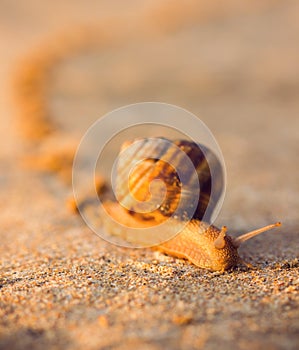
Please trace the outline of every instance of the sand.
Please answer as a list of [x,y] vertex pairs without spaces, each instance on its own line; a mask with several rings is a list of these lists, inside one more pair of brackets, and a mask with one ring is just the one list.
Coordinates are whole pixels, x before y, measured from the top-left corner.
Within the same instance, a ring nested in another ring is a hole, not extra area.
[[[297,349],[299,345],[299,257],[298,192],[299,90],[298,3],[294,1],[237,2],[230,0],[225,8],[203,3],[200,12],[192,0],[184,8],[159,2],[115,2],[109,6],[106,2],[79,2],[54,5],[49,0],[38,5],[34,1],[2,2],[0,6],[1,63],[0,100],[1,125],[0,132],[0,229],[0,349],[192,349]],[[62,177],[24,166],[24,157],[38,153],[39,147],[48,151],[55,147],[63,150],[67,136],[76,144],[92,121],[110,110],[129,103],[156,100],[180,105],[201,117],[213,132],[223,152],[227,170],[228,180],[224,204],[215,224],[228,226],[229,234],[234,236],[279,220],[283,222],[282,227],[251,240],[241,247],[240,256],[257,267],[252,269],[241,266],[223,273],[201,269],[182,259],[177,259],[149,249],[129,249],[116,246],[103,240],[90,230],[79,216],[71,212],[67,204],[72,196],[72,187]],[[21,136],[26,120],[15,98],[15,76],[24,58],[36,51],[48,58],[50,42],[61,39],[74,28],[79,31],[88,23],[89,30],[94,33],[103,21],[111,24],[106,44],[97,39],[88,47],[81,46],[75,51],[65,50],[63,61],[55,62],[55,69],[47,84],[47,107],[64,132],[53,136],[54,142],[44,136],[35,145]],[[125,23],[130,23],[129,28],[121,30]]]

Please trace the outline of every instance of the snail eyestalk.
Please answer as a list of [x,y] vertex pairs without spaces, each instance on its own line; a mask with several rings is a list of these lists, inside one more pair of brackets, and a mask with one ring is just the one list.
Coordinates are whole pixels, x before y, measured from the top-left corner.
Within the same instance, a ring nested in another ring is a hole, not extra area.
[[227,227],[225,226],[224,225],[221,229],[221,230],[217,238],[214,242],[214,245],[216,249],[223,249],[225,245],[225,241],[224,237],[226,236]]
[[239,247],[243,242],[255,236],[279,226],[281,226],[281,222],[277,222],[277,223],[272,224],[250,232],[244,234],[234,239],[234,243],[235,247]]

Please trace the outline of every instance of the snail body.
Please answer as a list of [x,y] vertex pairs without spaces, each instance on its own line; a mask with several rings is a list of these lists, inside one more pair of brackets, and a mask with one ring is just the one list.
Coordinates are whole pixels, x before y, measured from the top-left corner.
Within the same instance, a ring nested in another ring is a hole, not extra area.
[[[151,248],[179,258],[184,258],[188,260],[198,267],[205,268],[212,270],[226,270],[236,265],[240,260],[236,247],[234,246],[232,238],[228,236],[223,236],[223,232],[216,227],[200,221],[201,220],[192,220],[186,225],[182,231],[175,235],[176,230],[179,225],[178,220],[173,220],[168,229],[173,231],[173,235],[168,232],[164,232],[165,237],[173,236],[174,237]],[[113,218],[117,218],[117,223],[113,220],[106,220],[103,224],[106,230],[114,235],[122,238],[127,241],[137,243],[136,233],[130,229],[147,227],[151,227],[157,223],[153,221],[143,221],[138,218],[134,217],[125,209],[117,203],[107,202],[104,205],[107,213]]]
[[[224,271],[236,266],[239,263],[243,263],[249,267],[253,267],[241,259],[238,253],[238,248],[242,242],[270,229],[280,225],[279,222],[245,234],[236,238],[227,235],[225,226],[220,229],[202,221],[193,219],[179,232],[171,238],[159,244],[151,246],[152,248],[172,256],[186,259],[198,267],[216,271]],[[157,223],[153,220],[144,220],[134,217],[125,209],[117,203],[107,201],[104,205],[105,210],[111,218],[115,218],[117,222],[114,219],[102,221],[105,229],[114,235],[123,238],[124,240],[136,243],[136,235],[135,231],[130,229],[152,227]],[[175,232],[179,222],[174,219],[169,227]],[[170,237],[169,232],[164,232],[164,237]]]
[[[209,207],[211,196],[211,177],[210,164],[220,167],[215,156],[202,146],[189,141],[182,140],[172,141],[169,147],[162,146],[153,139],[148,140],[144,139],[138,144],[138,148],[120,158],[117,171],[116,184],[116,195],[118,200],[113,201],[102,199],[103,207],[106,214],[103,223],[104,228],[110,233],[132,243],[143,243],[167,254],[180,258],[185,258],[198,267],[216,271],[223,271],[231,268],[240,263],[250,266],[239,257],[238,250],[240,244],[256,235],[280,225],[279,222],[234,238],[226,234],[227,228],[224,226],[220,229],[202,220],[206,211]],[[188,205],[194,185],[198,180],[202,188],[196,208],[192,205]],[[143,153],[145,147],[150,148],[145,152],[148,156],[148,151],[155,151],[152,157],[146,156],[144,160],[131,163],[131,158],[138,157],[139,152]],[[191,174],[184,163],[181,153],[185,153],[190,158],[196,171]],[[160,197],[161,187],[151,188],[150,185],[154,179],[162,180],[164,185],[164,196]],[[223,181],[223,174],[219,172],[219,177],[212,186],[216,186],[216,200],[220,195],[220,188]],[[176,167],[186,168],[187,176],[183,176],[184,180],[183,187],[176,172]],[[152,206],[152,202],[144,211],[143,203],[158,199],[159,204]],[[182,198],[183,210],[176,211],[176,215],[172,215],[177,208],[180,196]],[[150,228],[149,235],[144,234],[143,228]],[[133,143],[126,142],[122,149],[125,149]],[[128,174],[126,168],[132,170],[129,177],[123,176]],[[140,229],[140,235],[136,235],[136,229]],[[166,221],[167,225],[159,226]],[[181,224],[185,218],[186,224]],[[154,234],[158,234],[159,240]]]

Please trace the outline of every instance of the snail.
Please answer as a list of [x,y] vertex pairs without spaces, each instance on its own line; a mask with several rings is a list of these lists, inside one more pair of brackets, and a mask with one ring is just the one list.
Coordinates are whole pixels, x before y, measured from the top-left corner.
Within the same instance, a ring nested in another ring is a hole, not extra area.
[[[157,228],[156,232],[160,232],[162,238],[153,248],[175,257],[187,259],[198,267],[216,271],[224,271],[242,263],[249,267],[253,267],[241,259],[238,253],[238,247],[245,241],[261,233],[281,225],[280,221],[235,238],[228,235],[226,225],[220,229],[208,223],[213,207],[220,196],[223,179],[220,163],[212,152],[202,145],[186,140],[178,140],[172,141],[161,138],[140,139],[142,140],[125,142],[120,153],[117,169],[115,189],[116,200],[107,200],[103,195],[101,199],[104,210],[108,215],[103,221],[103,226],[107,231],[128,241],[133,241],[138,238],[129,229],[144,228]],[[191,199],[198,181],[200,185],[200,193],[198,202],[195,208]],[[189,166],[186,166],[186,156],[190,159],[195,170],[191,172]],[[211,167],[217,170],[217,180],[211,178]],[[162,184],[158,181],[158,186],[151,187],[153,180],[162,180]],[[183,175],[183,184],[177,172],[178,167]],[[138,239],[147,240],[142,231]],[[170,225],[158,227],[168,220]],[[163,185],[165,195],[161,195]],[[186,224],[180,225],[184,219]],[[123,152],[128,148],[130,152]],[[212,197],[212,184],[214,191]],[[144,207],[144,203],[150,205]],[[151,153],[155,154],[149,157]]]

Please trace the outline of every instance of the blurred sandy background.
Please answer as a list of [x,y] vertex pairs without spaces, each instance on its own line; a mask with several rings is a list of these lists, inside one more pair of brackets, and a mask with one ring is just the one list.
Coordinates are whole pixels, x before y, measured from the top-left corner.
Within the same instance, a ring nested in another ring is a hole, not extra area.
[[[299,105],[299,3],[295,1],[228,1],[224,2],[192,1],[71,1],[12,1],[0,0],[0,113],[1,117],[0,138],[1,241],[0,254],[2,269],[0,280],[0,348],[107,348],[181,349],[248,348],[295,349],[298,345],[299,320],[298,275],[298,237],[299,183],[298,179]],[[24,137],[23,129],[31,122],[18,99],[18,74],[28,63],[53,57],[53,52],[59,53],[59,59],[51,62],[51,74],[47,75],[44,107],[63,133],[77,140],[94,120],[115,108],[131,103],[145,101],[158,101],[176,104],[198,115],[212,130],[223,152],[227,167],[228,183],[224,206],[216,223],[226,224],[232,233],[238,233],[279,220],[284,223],[283,228],[252,241],[242,248],[242,254],[251,262],[260,264],[260,270],[253,272],[239,271],[220,276],[200,270],[184,262],[148,251],[128,251],[106,244],[66,210],[65,201],[72,189],[52,176],[24,168],[21,164],[22,156],[33,153],[50,138],[44,137],[34,144]]]

